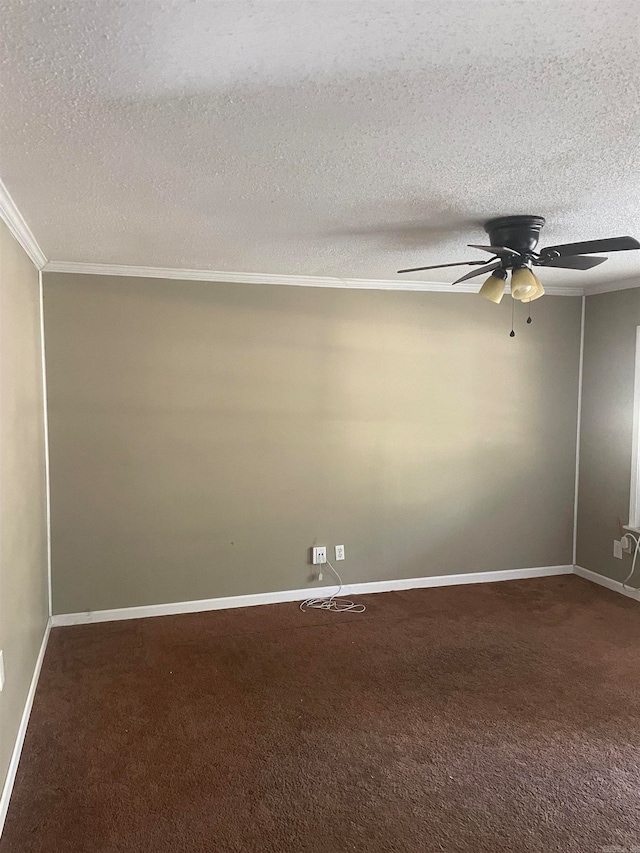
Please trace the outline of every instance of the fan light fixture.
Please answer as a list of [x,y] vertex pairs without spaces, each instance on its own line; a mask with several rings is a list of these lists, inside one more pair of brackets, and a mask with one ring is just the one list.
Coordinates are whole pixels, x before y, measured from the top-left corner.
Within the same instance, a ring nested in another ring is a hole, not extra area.
[[544,295],[544,288],[539,280],[527,266],[516,267],[512,272],[511,283],[511,293],[513,298],[518,301],[525,302],[530,302]]
[[486,280],[478,293],[488,300],[497,304],[501,303],[506,287],[507,271],[502,268],[496,268]]
[[537,283],[537,288],[534,294],[522,300],[524,303],[529,303],[541,297],[545,294],[545,290],[540,281],[536,279]]
[[[495,218],[485,223],[483,228],[489,237],[488,245],[469,244],[470,247],[488,253],[491,257],[487,260],[473,260],[401,269],[397,273],[410,273],[461,266],[469,266],[474,268],[451,283],[456,285],[490,273],[479,292],[482,297],[496,304],[500,303],[505,293],[508,272],[511,271],[511,294],[514,301],[529,303],[543,296],[545,291],[541,283],[532,271],[532,267],[553,268],[581,271],[587,271],[606,261],[607,257],[594,255],[603,252],[617,252],[640,249],[640,241],[630,236],[623,236],[547,246],[537,251],[541,230],[545,223],[544,217],[536,215],[519,215]],[[526,323],[531,324],[531,311]],[[512,326],[513,322],[514,306],[512,302]],[[511,336],[516,336],[512,327]]]

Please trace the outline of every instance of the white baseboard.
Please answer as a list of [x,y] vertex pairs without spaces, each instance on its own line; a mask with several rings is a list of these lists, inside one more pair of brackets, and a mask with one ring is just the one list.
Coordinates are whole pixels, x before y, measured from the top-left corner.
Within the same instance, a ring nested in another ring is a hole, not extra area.
[[36,690],[46,650],[51,628],[51,620],[49,618],[45,631],[35,666],[17,735],[0,799],[0,838],[2,834],[22,750]]
[[[189,613],[287,602],[302,601],[312,596],[323,597],[335,593],[336,585],[329,586],[224,597],[210,599],[130,607],[106,610],[54,615],[51,622],[54,627]],[[387,580],[348,584],[343,585],[343,594],[354,595],[452,585],[494,582],[574,573],[572,565],[563,565],[447,575],[407,579]]]
[[635,600],[640,601],[640,590],[629,589],[625,589],[621,582],[600,574],[591,570],[576,565],[574,568],[574,573],[583,578],[626,596]]

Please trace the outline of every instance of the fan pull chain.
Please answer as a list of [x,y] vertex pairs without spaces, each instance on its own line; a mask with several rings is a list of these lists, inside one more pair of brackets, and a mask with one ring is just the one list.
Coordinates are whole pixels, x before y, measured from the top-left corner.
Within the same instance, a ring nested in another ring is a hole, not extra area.
[[531,310],[531,302],[530,300],[528,304],[529,308],[529,314],[526,322],[528,323],[526,324],[530,324],[532,323]]
[[510,337],[515,337],[514,324],[514,315],[515,305],[515,301],[512,297],[512,319]]

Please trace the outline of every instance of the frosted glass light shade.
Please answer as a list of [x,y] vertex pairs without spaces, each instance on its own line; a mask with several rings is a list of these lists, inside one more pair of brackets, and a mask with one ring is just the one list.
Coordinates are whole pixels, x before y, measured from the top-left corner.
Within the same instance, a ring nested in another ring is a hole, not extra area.
[[513,298],[519,301],[524,301],[529,302],[544,295],[544,288],[532,271],[526,267],[522,267],[513,270],[511,280],[511,291]]
[[499,304],[503,297],[506,285],[506,273],[499,276],[491,275],[486,279],[480,290],[479,294],[488,300],[493,302]]
[[545,294],[545,291],[540,281],[534,276],[536,280],[536,288],[533,294],[521,301],[529,303],[539,298]]

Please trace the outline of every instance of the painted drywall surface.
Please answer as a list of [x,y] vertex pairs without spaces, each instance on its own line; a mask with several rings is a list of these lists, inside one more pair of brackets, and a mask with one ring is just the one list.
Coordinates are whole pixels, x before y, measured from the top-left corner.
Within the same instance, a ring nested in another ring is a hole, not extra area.
[[48,618],[44,420],[40,334],[40,307],[38,272],[4,224],[0,222],[0,597],[0,649],[4,651],[5,684],[0,696],[0,789],[5,777]]
[[[150,2],[66,2],[3,0],[1,90],[3,178],[49,259],[165,267],[390,279],[396,269],[483,257],[466,243],[487,243],[481,223],[492,216],[525,213],[545,215],[544,244],[635,232],[640,192],[640,100],[636,94],[640,59],[640,4],[635,0],[576,2],[503,0],[280,2],[154,0]],[[545,268],[544,283],[589,284],[636,274],[639,265],[632,253],[618,253],[588,273]],[[453,281],[446,269],[408,277]]]
[[573,297],[547,297],[534,304],[534,324],[526,326],[524,306],[518,306],[516,339],[509,338],[511,304],[496,306],[471,294],[403,293],[45,274],[45,329],[49,410],[54,613],[75,612],[312,586],[307,551],[314,544],[345,544],[344,578],[350,582],[571,563],[580,301]]
[[640,280],[637,288],[590,296],[586,300],[580,459],[580,478],[578,516],[577,564],[620,581],[626,576],[630,568],[630,557],[625,556],[622,561],[613,557],[613,539],[620,539],[619,522],[628,523],[629,517],[636,331],[640,323]]

